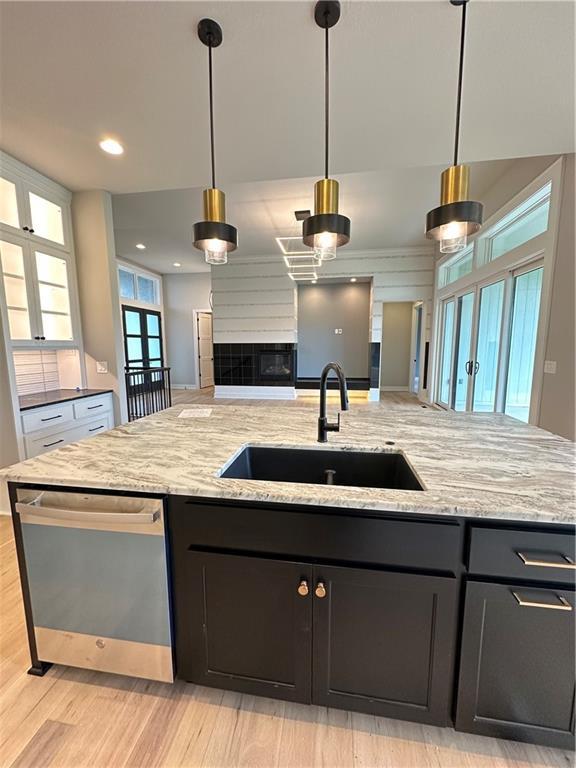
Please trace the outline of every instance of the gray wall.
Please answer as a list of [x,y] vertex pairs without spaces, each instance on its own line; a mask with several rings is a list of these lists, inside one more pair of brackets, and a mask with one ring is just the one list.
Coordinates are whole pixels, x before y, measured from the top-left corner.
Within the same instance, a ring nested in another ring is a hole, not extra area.
[[576,439],[575,388],[575,371],[576,367],[575,352],[576,341],[575,334],[575,235],[574,212],[576,207],[575,194],[575,154],[565,156],[563,191],[560,214],[555,266],[553,280],[550,317],[545,359],[557,362],[556,374],[543,374],[543,386],[541,400],[539,426],[573,440]]
[[[327,361],[335,361],[341,364],[347,377],[354,378],[365,378],[369,376],[370,308],[370,283],[348,283],[317,285],[301,285],[298,289],[298,345],[297,364],[299,377],[318,377]],[[342,334],[334,334],[334,328],[342,328]]]
[[193,324],[193,309],[208,309],[211,289],[211,273],[194,273],[192,274],[167,274],[163,276],[163,296],[164,328],[166,343],[166,355],[167,363],[171,368],[171,382],[174,387],[192,387],[197,385],[195,370],[196,342]]
[[381,369],[380,385],[383,388],[395,388],[404,389],[409,387],[411,341],[413,302],[385,302],[383,306],[382,323]]

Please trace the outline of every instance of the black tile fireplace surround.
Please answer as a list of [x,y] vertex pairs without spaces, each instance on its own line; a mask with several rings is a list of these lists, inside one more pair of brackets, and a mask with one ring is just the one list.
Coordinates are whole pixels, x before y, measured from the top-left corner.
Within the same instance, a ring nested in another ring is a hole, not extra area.
[[292,343],[231,343],[227,344],[214,344],[214,372],[216,385],[237,386],[294,386],[295,380],[296,358],[296,345]]

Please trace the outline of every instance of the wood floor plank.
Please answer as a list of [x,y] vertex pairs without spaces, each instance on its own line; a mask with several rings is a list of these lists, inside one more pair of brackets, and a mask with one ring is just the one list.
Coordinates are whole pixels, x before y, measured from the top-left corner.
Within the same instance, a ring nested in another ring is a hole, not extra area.
[[31,739],[15,761],[11,763],[11,768],[28,768],[33,765],[36,768],[43,768],[53,765],[53,759],[57,751],[59,746],[75,727],[52,720],[46,720]]

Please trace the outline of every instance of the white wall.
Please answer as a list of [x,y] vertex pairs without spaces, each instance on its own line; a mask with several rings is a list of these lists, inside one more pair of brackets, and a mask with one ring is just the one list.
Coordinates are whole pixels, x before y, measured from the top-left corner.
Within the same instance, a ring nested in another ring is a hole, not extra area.
[[409,302],[383,302],[380,382],[381,388],[385,390],[397,389],[401,390],[409,388],[410,368],[410,358],[412,335],[413,303]]
[[574,216],[576,207],[575,194],[575,154],[565,157],[563,188],[552,290],[551,308],[545,356],[546,360],[555,361],[557,366],[555,374],[543,374],[543,385],[540,409],[539,426],[573,440],[576,440],[575,387],[575,372],[576,368],[575,351],[576,342],[575,333],[575,269],[576,253]]
[[[118,280],[110,193],[100,190],[75,192],[72,197],[72,212],[82,327],[86,364],[87,387],[92,388],[110,388],[114,390],[114,399],[116,422],[127,422],[127,410],[125,388],[123,342],[118,287]],[[96,373],[96,361],[107,361],[109,374]]]
[[[232,255],[227,265],[212,268],[212,282],[214,293],[214,342],[219,343],[258,342],[297,342],[296,292],[280,253],[270,257],[236,258]],[[434,257],[432,247],[421,247],[355,252],[344,249],[338,252],[337,258],[322,265],[318,272],[320,277],[339,277],[364,276],[373,278],[371,331],[372,341],[380,342],[382,329],[382,301],[413,301],[431,299],[433,291]]]
[[209,309],[210,304],[211,278],[210,273],[167,274],[163,276],[163,301],[164,333],[166,341],[166,365],[171,366],[171,384],[176,387],[197,387],[195,367],[196,349],[196,337],[193,325],[193,309]]

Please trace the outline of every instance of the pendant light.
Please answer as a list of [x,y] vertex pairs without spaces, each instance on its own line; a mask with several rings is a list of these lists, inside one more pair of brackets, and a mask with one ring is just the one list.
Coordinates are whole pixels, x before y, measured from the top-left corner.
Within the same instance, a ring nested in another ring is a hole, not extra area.
[[325,175],[323,179],[316,182],[314,190],[314,214],[303,221],[303,243],[313,248],[316,255],[324,261],[336,258],[336,248],[348,243],[350,238],[350,220],[338,213],[339,186],[337,181],[329,178],[329,29],[337,23],[340,17],[340,3],[334,0],[322,0],[315,5],[315,20],[318,26],[325,30]]
[[195,223],[193,231],[194,246],[200,250],[204,251],[206,262],[213,265],[226,264],[228,252],[234,251],[237,247],[237,228],[225,222],[225,196],[223,192],[216,188],[215,173],[214,127],[213,100],[212,49],[219,46],[222,41],[222,29],[218,23],[210,19],[202,19],[198,25],[198,36],[200,40],[208,49],[209,97],[210,146],[211,152],[211,187],[203,191],[204,221]]
[[477,233],[482,225],[483,208],[482,203],[468,200],[469,188],[469,166],[458,164],[461,103],[462,91],[467,0],[449,0],[453,6],[462,6],[462,11],[457,98],[454,155],[454,161],[452,166],[443,171],[441,178],[441,205],[428,213],[426,223],[426,237],[440,241],[440,253],[455,253],[466,247],[468,236]]

